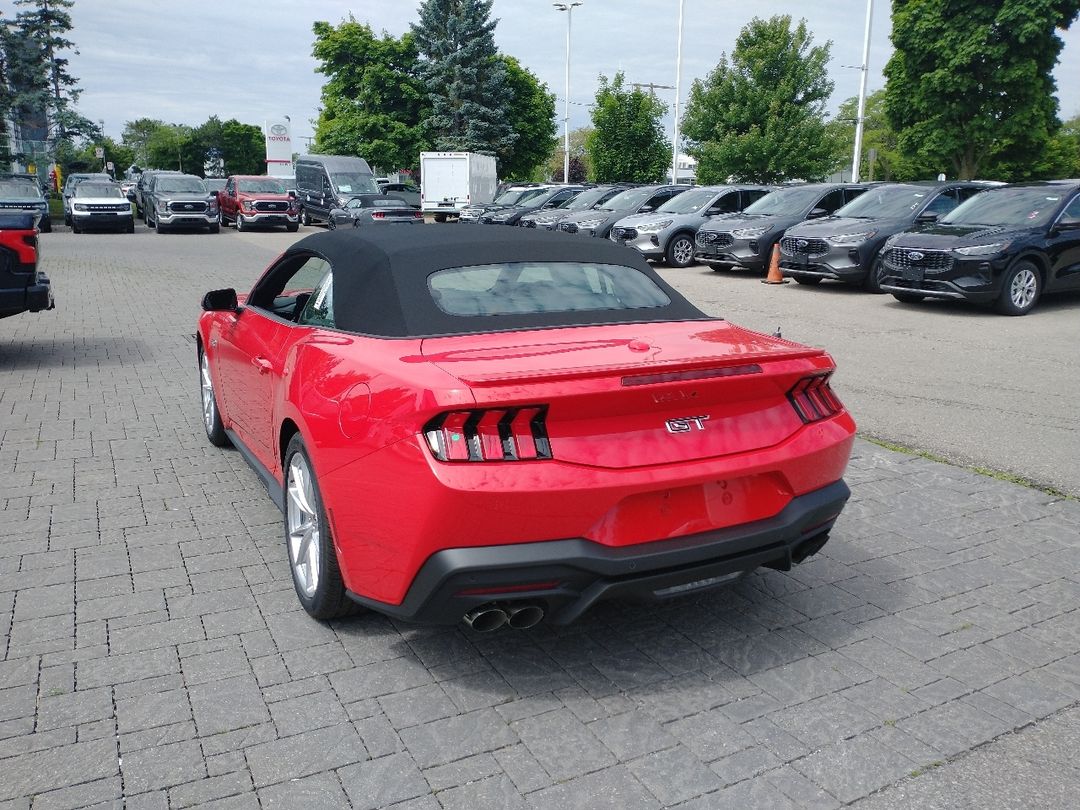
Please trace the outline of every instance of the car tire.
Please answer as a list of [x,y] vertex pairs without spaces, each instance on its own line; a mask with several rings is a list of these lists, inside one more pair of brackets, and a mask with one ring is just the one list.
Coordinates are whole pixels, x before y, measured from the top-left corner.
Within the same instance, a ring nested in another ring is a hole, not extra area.
[[286,227],[287,232],[297,232],[299,228],[299,223],[288,223]]
[[228,227],[228,223],[224,215],[223,211],[219,209],[218,218],[218,225],[221,227]]
[[300,213],[300,221],[302,225],[306,226],[310,226],[312,223],[312,221],[309,214],[305,208],[301,208]]
[[866,277],[863,282],[863,287],[864,291],[874,294],[883,294],[881,287],[881,278],[885,269],[880,261],[875,261],[869,269]]
[[1042,280],[1038,267],[1030,261],[1022,260],[1015,263],[1006,273],[1003,279],[1001,291],[995,306],[997,312],[1004,315],[1015,316],[1026,315],[1037,303],[1042,290]]
[[893,296],[898,302],[906,304],[914,304],[921,303],[925,297],[921,295],[908,293],[893,293]]
[[220,226],[217,222],[208,226],[208,230],[210,234],[218,234],[220,231]]
[[243,215],[237,212],[234,222],[235,227],[237,232],[242,232],[246,230],[246,226],[245,221]]
[[232,445],[225,431],[216,400],[216,392],[214,388],[207,355],[200,348],[199,355],[201,401],[203,412],[203,422],[207,437],[211,444],[217,447],[226,447]]
[[817,286],[823,278],[814,276],[791,276],[799,284],[809,286]]
[[447,220],[447,215],[443,213],[435,213],[434,216],[434,221],[437,223],[445,223]]
[[301,436],[297,432],[290,441],[284,457],[284,533],[290,569],[298,598],[305,611],[314,618],[324,620],[339,618],[356,612],[357,606],[348,598],[341,576],[333,540],[315,474]]
[[132,234],[135,232],[135,224],[133,218],[132,221],[128,224],[124,230],[125,233]]
[[693,263],[694,241],[690,235],[683,233],[678,233],[670,239],[665,254],[665,262],[671,267],[684,268]]
[[73,220],[71,222],[71,229],[74,234],[79,234],[82,232],[79,227],[77,223]]
[[327,221],[327,229],[332,231],[336,229],[337,224],[335,219],[332,214]]
[[48,233],[52,232],[51,218],[43,219],[40,225],[40,231],[43,233]]

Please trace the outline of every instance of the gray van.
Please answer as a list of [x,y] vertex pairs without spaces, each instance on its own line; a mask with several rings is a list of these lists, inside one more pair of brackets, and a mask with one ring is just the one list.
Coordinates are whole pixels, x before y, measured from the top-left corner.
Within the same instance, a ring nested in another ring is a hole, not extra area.
[[318,155],[303,155],[298,158],[295,165],[296,189],[302,224],[309,225],[317,221],[328,222],[331,209],[343,207],[350,198],[359,194],[379,194],[381,191],[367,162],[361,158],[350,156]]

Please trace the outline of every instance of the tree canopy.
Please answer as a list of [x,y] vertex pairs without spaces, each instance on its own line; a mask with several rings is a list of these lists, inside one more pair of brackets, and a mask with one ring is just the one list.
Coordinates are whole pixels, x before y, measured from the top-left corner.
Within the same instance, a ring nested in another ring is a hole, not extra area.
[[697,177],[701,183],[723,182],[732,179],[749,182],[778,182],[791,179],[818,180],[835,170],[843,150],[826,124],[825,107],[834,87],[827,70],[832,43],[816,46],[804,20],[793,27],[791,16],[775,16],[766,20],[755,18],[741,30],[730,58],[725,54],[706,79],[693,81],[682,128],[689,145],[687,151],[698,160]]
[[654,95],[636,89],[626,90],[624,74],[620,70],[610,82],[606,76],[600,76],[595,105],[591,113],[593,130],[587,136],[586,149],[595,180],[600,183],[619,181],[648,183],[662,180],[667,167],[671,164],[671,146],[664,135],[662,121],[668,107]]
[[212,116],[196,128],[144,118],[125,124],[123,145],[131,149],[132,161],[146,168],[177,169],[197,175],[265,174],[265,137],[260,127],[230,119],[223,122],[216,116]]
[[416,168],[419,154],[427,146],[423,125],[431,107],[420,71],[416,42],[411,32],[397,38],[385,33],[377,37],[371,28],[351,16],[336,26],[323,22],[314,22],[315,39],[313,54],[320,64],[316,70],[329,77],[322,91],[322,107],[316,126],[316,151],[361,156],[373,165],[387,171]]
[[422,59],[420,70],[429,92],[432,109],[426,123],[428,135],[436,149],[470,151],[499,155],[508,154],[517,139],[509,120],[506,63],[498,57],[493,34],[496,23],[490,16],[492,0],[423,0],[419,9],[419,21],[410,26]]
[[950,175],[966,179],[982,176],[1017,181],[1044,175],[1056,160],[1048,151],[1058,131],[1056,87],[1052,74],[1063,44],[1055,29],[1068,27],[1080,11],[1080,0],[893,0],[891,37],[896,50],[884,70],[887,78],[885,106],[902,151]]
[[499,55],[505,66],[508,93],[507,118],[516,137],[510,147],[498,153],[500,176],[505,179],[532,180],[538,168],[542,166],[556,144],[555,103],[554,97],[535,75],[511,56]]

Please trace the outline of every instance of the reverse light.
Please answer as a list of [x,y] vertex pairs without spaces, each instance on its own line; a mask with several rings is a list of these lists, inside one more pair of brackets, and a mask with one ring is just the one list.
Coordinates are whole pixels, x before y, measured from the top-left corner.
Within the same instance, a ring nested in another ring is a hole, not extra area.
[[830,417],[840,412],[844,408],[830,387],[829,380],[832,372],[802,378],[787,394],[789,400],[802,421],[808,424]]
[[447,462],[516,461],[552,459],[552,454],[546,428],[546,406],[527,406],[515,408],[453,411],[437,416],[426,425],[423,432],[428,447],[437,460]]

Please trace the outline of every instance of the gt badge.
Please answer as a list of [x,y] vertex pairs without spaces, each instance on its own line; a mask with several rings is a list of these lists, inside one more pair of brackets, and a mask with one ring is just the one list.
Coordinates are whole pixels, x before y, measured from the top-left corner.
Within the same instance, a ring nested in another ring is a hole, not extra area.
[[711,418],[707,415],[686,417],[666,420],[665,425],[668,432],[673,434],[689,432],[695,428],[698,430],[705,430],[704,422]]

